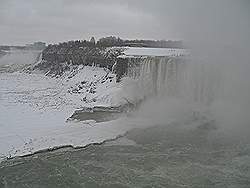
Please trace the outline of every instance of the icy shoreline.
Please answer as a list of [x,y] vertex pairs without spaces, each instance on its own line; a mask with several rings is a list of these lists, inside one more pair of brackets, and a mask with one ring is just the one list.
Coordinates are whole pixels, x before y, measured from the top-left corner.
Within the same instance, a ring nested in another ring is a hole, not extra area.
[[[0,93],[0,161],[9,158],[20,156],[29,155],[42,150],[49,150],[58,147],[68,146],[77,147],[83,147],[90,144],[97,143],[101,143],[107,140],[114,139],[139,125],[145,124],[142,120],[124,117],[112,121],[96,123],[92,121],[88,122],[66,121],[73,114],[75,110],[85,107],[98,106],[118,106],[126,102],[121,94],[122,86],[114,81],[115,77],[111,73],[107,73],[104,69],[95,67],[80,67],[72,78],[68,79],[68,77],[71,73],[65,75],[59,78],[48,77],[43,74],[29,74],[21,72],[9,73],[4,73],[0,74],[0,85],[1,83]],[[96,88],[93,93],[87,93],[92,88]],[[107,75],[114,78],[106,80]],[[79,88],[79,83],[86,83]]]
[[[0,150],[0,161],[9,158],[20,156],[29,155],[38,151],[51,149],[64,146],[81,147],[95,143],[101,143],[107,140],[114,139],[118,136],[125,134],[128,131],[135,128],[149,126],[153,124],[148,118],[136,118],[123,116],[118,119],[110,121],[97,123],[92,121],[85,122],[69,121],[68,120],[76,110],[80,110],[86,107],[118,107],[128,103],[137,101],[146,96],[145,87],[139,87],[137,81],[128,77],[123,78],[120,83],[116,83],[116,75],[104,68],[85,66],[78,65],[74,67],[63,75],[58,77],[45,76],[46,74],[34,71],[30,74],[22,72],[6,73],[0,73]],[[167,53],[175,53],[174,50],[168,50]],[[131,47],[132,52],[136,50]]]

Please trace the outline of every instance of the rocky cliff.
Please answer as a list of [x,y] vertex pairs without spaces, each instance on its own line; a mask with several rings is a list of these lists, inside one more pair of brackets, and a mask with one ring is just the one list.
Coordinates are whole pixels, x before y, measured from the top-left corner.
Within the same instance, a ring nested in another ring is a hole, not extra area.
[[51,75],[61,75],[67,70],[69,70],[72,65],[95,66],[109,69],[111,72],[113,65],[117,62],[117,58],[122,52],[122,48],[104,48],[92,46],[85,46],[80,43],[77,45],[64,44],[58,45],[53,45],[49,46],[43,51],[41,57],[41,61],[32,69],[37,69],[42,70],[46,72]]

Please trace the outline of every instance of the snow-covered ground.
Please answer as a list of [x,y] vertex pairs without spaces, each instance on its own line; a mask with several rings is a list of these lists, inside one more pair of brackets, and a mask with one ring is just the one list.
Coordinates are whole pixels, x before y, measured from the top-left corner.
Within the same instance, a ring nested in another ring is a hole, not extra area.
[[[99,123],[86,123],[82,122],[66,121],[72,114],[75,110],[85,106],[101,105],[103,106],[118,105],[123,103],[122,98],[117,98],[121,90],[121,86],[114,81],[115,79],[114,75],[101,68],[91,67],[85,66],[73,71],[74,73],[70,72],[59,78],[55,78],[47,77],[42,74],[10,73],[4,73],[0,74],[0,144],[0,160],[4,158],[29,154],[36,151],[59,146],[70,145],[75,147],[87,145],[91,143],[97,143],[102,142],[108,139],[112,139],[124,133],[140,123],[129,120],[125,117],[114,121]],[[95,92],[89,92],[91,89]]]
[[[99,143],[109,139],[113,139],[136,127],[151,125],[150,121],[146,118],[143,120],[139,118],[123,117],[119,119],[107,122],[98,123],[86,122],[66,121],[73,114],[75,110],[85,107],[102,106],[118,106],[138,99],[141,95],[143,88],[138,87],[137,81],[126,77],[120,83],[116,83],[116,77],[108,70],[96,67],[78,66],[67,72],[59,78],[46,76],[41,73],[35,73],[29,74],[22,72],[16,72],[12,73],[3,71],[0,76],[0,161],[9,157],[20,156],[30,154],[40,150],[61,146],[70,145],[74,147],[81,146],[85,146],[92,143]],[[130,55],[142,55],[145,49],[141,48],[141,52],[137,51],[137,48],[131,48],[126,51]],[[157,49],[152,51],[148,48],[147,55],[163,55],[164,49]]]
[[126,47],[124,53],[126,55],[121,55],[121,57],[125,57],[142,56],[149,56],[153,57],[158,56],[164,56],[175,57],[187,55],[189,54],[189,51],[187,49],[183,49],[167,48],[154,48],[136,47]]

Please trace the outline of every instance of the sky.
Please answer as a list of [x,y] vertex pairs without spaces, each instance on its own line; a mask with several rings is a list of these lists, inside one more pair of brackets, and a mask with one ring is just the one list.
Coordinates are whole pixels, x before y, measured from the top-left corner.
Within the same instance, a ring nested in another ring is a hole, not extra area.
[[20,45],[37,41],[43,41],[50,43],[79,39],[90,39],[91,35],[97,38],[113,35],[126,39],[149,39],[182,40],[191,39],[194,37],[209,37],[219,39],[222,33],[226,33],[229,37],[222,36],[229,39],[241,34],[246,35],[245,31],[249,31],[249,19],[250,5],[249,0],[240,0],[236,1],[228,0],[212,0],[208,1],[202,0],[107,0],[9,0],[0,0],[0,45],[9,44],[15,44]]

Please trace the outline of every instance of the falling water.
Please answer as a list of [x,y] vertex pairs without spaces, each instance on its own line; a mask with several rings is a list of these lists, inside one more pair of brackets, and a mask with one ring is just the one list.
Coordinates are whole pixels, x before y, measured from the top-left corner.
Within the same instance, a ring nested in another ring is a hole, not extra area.
[[136,80],[139,88],[143,88],[142,91],[148,96],[163,96],[180,97],[184,99],[198,103],[207,104],[211,104],[219,90],[220,76],[219,72],[215,68],[200,62],[200,64],[196,63],[192,63],[188,58],[164,57],[149,57],[139,61],[131,57],[129,60],[128,67],[127,76]]

